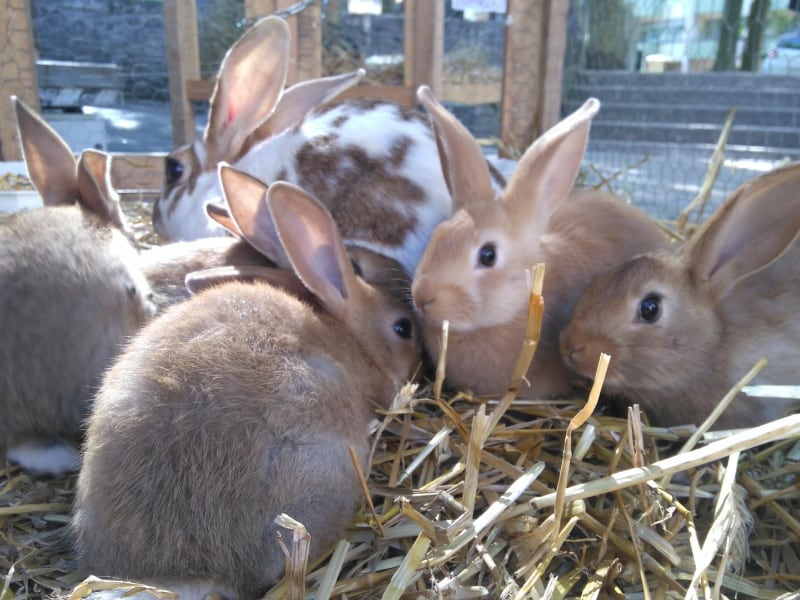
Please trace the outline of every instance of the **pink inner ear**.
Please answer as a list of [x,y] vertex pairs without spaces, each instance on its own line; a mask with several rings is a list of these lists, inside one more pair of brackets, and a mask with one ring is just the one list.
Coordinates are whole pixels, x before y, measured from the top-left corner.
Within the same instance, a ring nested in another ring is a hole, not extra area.
[[227,113],[225,124],[226,128],[233,121],[237,112],[238,112],[233,105],[233,103],[229,103]]

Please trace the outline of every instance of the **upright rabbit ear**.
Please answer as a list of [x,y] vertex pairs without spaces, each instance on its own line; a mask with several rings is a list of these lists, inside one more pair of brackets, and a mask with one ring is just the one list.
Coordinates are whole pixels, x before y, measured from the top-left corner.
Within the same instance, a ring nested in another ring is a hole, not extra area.
[[267,202],[282,243],[295,271],[306,287],[310,290],[333,316],[346,320],[353,310],[353,296],[358,294],[357,279],[350,259],[341,240],[338,229],[329,212],[321,203],[298,187],[285,182],[277,182],[270,187]]
[[52,127],[16,96],[12,96],[11,100],[15,111],[19,136],[23,155],[31,180],[47,206],[66,205],[74,204],[79,193],[76,175],[77,162],[70,148]]
[[221,163],[218,171],[223,194],[230,210],[230,214],[241,237],[262,254],[282,268],[291,269],[291,265],[285,253],[266,203],[267,185],[257,179],[226,164]]
[[120,198],[110,181],[109,167],[110,163],[109,158],[105,153],[94,150],[86,150],[79,156],[77,171],[77,179],[79,192],[78,201],[83,208],[95,214],[102,220],[118,228],[132,239],[133,235],[121,209]]
[[288,129],[301,120],[310,110],[331,100],[341,93],[357,84],[364,76],[366,72],[362,68],[356,71],[341,75],[308,80],[297,84],[285,90],[273,112],[257,129],[252,136],[257,141],[261,141]]
[[209,119],[204,136],[208,153],[206,160],[209,165],[225,160],[233,160],[238,157],[247,137],[263,122],[272,111],[283,89],[287,75],[290,32],[285,22],[277,17],[266,17],[255,24],[229,49],[221,64],[210,105]]
[[541,230],[545,229],[550,217],[559,204],[565,199],[574,186],[587,145],[591,120],[597,113],[601,104],[596,98],[590,98],[578,109],[547,131],[531,145],[520,160],[509,181],[504,196],[504,202],[512,217],[531,224]]
[[690,271],[696,283],[709,285],[714,302],[718,301],[733,285],[768,266],[783,255],[795,241],[800,231],[800,163],[794,163],[765,174],[739,187],[703,225],[684,247],[684,253],[690,263]]
[[480,147],[469,131],[448,111],[438,101],[428,86],[421,86],[417,92],[417,97],[430,116],[439,152],[443,174],[455,207],[467,209],[474,205],[482,205],[494,199],[495,195],[492,185],[490,172]]

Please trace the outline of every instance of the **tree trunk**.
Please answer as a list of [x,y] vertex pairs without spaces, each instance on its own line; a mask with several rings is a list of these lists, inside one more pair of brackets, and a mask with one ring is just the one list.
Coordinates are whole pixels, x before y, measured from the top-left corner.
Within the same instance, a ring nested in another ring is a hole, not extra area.
[[713,69],[715,71],[727,71],[735,69],[736,50],[739,34],[739,23],[741,16],[743,0],[725,0],[718,48]]
[[748,34],[745,49],[742,58],[741,71],[757,71],[759,67],[763,34],[766,23],[767,14],[769,10],[770,0],[753,0],[748,18]]

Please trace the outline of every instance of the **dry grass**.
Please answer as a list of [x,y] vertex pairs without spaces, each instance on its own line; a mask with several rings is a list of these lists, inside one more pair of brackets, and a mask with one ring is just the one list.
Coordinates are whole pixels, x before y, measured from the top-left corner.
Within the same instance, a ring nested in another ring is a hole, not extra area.
[[[800,587],[800,523],[797,518],[800,501],[800,416],[796,415],[768,425],[723,436],[698,447],[684,443],[692,430],[649,428],[634,411],[627,421],[596,415],[583,397],[561,402],[516,400],[516,393],[525,381],[518,376],[503,399],[477,399],[464,394],[440,394],[437,382],[421,391],[408,386],[377,426],[371,472],[367,475],[371,501],[348,535],[320,565],[310,566],[304,579],[304,529],[288,528],[283,542],[291,561],[292,584],[285,581],[270,593],[268,598],[301,598],[310,590],[319,598],[343,596],[350,598],[591,598],[630,597],[659,598],[731,595],[750,598],[776,598]],[[38,479],[9,467],[0,472],[0,566],[5,574],[2,600],[67,592],[80,580],[65,530],[75,478]],[[540,297],[531,295],[531,328],[515,373],[524,373],[535,346]],[[147,593],[138,584],[93,582],[76,590],[74,598],[96,597],[101,588]]]
[[[392,410],[377,420],[371,470],[362,476],[368,502],[346,537],[318,565],[305,565],[307,538],[302,526],[290,522],[283,539],[290,576],[267,595],[271,598],[335,597],[400,599],[545,598],[797,598],[800,577],[800,415],[730,434],[703,434],[707,426],[664,429],[650,426],[634,408],[625,420],[603,416],[583,397],[559,401],[518,400],[517,392],[526,386],[522,375],[535,350],[542,298],[532,293],[528,334],[509,391],[503,398],[476,398],[464,393],[442,392],[445,361],[440,359],[437,380],[420,389],[409,386],[400,393]],[[66,528],[76,477],[56,478],[32,477],[13,466],[0,471],[0,600],[68,594],[81,580]],[[74,589],[73,600],[130,596],[166,599],[173,595],[132,583],[90,580]],[[141,238],[146,239],[150,206],[132,218]],[[733,397],[733,392],[720,402],[720,412]]]

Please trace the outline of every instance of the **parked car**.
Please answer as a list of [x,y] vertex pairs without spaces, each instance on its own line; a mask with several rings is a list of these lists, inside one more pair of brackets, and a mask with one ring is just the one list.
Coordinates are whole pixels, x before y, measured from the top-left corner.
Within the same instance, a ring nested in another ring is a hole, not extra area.
[[774,46],[768,50],[764,56],[761,70],[763,73],[779,75],[800,75],[800,30],[791,33],[785,34],[779,37]]

